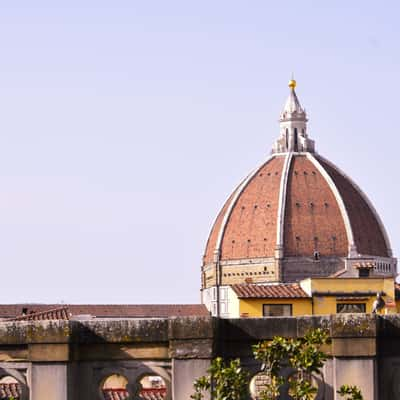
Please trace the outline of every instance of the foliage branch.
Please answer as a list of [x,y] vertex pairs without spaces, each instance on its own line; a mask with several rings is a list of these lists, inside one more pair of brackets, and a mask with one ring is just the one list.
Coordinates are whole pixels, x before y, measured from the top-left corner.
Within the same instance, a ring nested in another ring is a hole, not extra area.
[[[267,378],[268,383],[264,385],[264,389],[259,395],[258,400],[279,400],[284,383],[288,383],[289,395],[295,400],[314,400],[318,390],[313,377],[319,376],[323,381],[322,368],[328,356],[321,348],[325,345],[330,343],[328,332],[322,329],[318,328],[310,331],[300,338],[286,338],[278,336],[274,337],[272,341],[263,341],[253,347],[254,358],[262,363],[261,371]],[[239,358],[226,363],[220,356],[213,360],[206,376],[201,377],[194,382],[194,393],[190,398],[194,400],[202,400],[205,393],[210,393],[213,400],[248,400],[249,375],[241,366]],[[343,400],[364,400],[361,391],[356,386],[342,385],[337,393],[342,396],[348,396]],[[294,371],[286,380],[281,374],[283,368],[289,368]]]
[[217,400],[248,400],[248,389],[249,373],[241,368],[240,359],[235,359],[225,363],[221,357],[217,357],[212,362],[210,367],[207,371],[209,375],[197,379],[194,384],[195,393],[191,395],[191,399],[198,400],[203,400],[205,391],[211,393],[211,398]]
[[274,337],[272,341],[264,341],[254,346],[253,347],[254,358],[262,362],[261,370],[268,376],[268,383],[260,396],[260,400],[273,400],[278,399],[281,388],[285,381],[280,374],[283,368],[289,367],[295,371],[288,377],[289,393],[294,400],[313,400],[317,392],[317,388],[313,381],[312,376],[318,375],[322,377],[321,369],[328,357],[326,353],[321,350],[322,345],[329,343],[328,333],[319,328],[306,333],[304,337],[296,338],[292,338]]

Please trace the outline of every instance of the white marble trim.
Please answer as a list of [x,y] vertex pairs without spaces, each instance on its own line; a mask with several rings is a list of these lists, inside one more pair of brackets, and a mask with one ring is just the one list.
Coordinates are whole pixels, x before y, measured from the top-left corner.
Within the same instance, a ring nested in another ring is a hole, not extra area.
[[[325,179],[333,193],[336,200],[338,204],[345,226],[347,236],[349,244],[349,249],[352,249],[352,251],[356,252],[356,247],[354,241],[354,237],[348,213],[343,200],[333,180],[328,173],[318,161],[311,153],[307,153],[307,157],[314,165]],[[350,253],[348,256],[350,257]]]
[[277,239],[276,246],[278,249],[283,247],[284,235],[284,225],[285,213],[286,197],[288,177],[290,168],[291,161],[293,156],[292,152],[286,154],[286,156],[282,172],[279,195],[278,211],[277,220]]
[[265,164],[273,159],[276,155],[271,155],[267,160],[263,162],[261,166],[258,167],[249,174],[237,189],[231,200],[231,201],[226,211],[221,224],[217,239],[216,246],[214,252],[218,254],[218,261],[220,258],[220,251],[222,242],[226,227],[233,209],[241,194],[245,188],[251,180]]
[[321,159],[334,169],[351,183],[354,188],[356,189],[367,204],[375,217],[381,230],[383,234],[386,245],[388,252],[388,256],[392,258],[392,251],[388,235],[384,225],[380,217],[372,203],[367,196],[357,184],[353,180],[334,164],[322,156],[318,155]]

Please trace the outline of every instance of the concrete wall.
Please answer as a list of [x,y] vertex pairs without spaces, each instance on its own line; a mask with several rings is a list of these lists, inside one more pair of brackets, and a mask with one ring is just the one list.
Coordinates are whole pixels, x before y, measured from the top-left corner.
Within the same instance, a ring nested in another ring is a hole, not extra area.
[[333,340],[326,350],[330,356],[324,367],[324,382],[318,381],[319,391],[317,400],[339,400],[335,392],[342,383],[358,385],[362,390],[365,400],[386,400],[400,398],[400,315],[378,316],[363,314],[340,315],[282,318],[229,319],[201,318],[182,318],[135,320],[56,321],[22,322],[16,323],[6,322],[0,323],[0,377],[13,376],[23,388],[22,400],[102,400],[101,384],[108,375],[119,374],[125,377],[128,383],[127,388],[133,399],[137,392],[140,379],[147,375],[160,375],[167,384],[167,400],[187,400],[192,393],[193,380],[205,374],[213,356],[220,355],[228,358],[240,357],[245,367],[254,375],[261,366],[252,358],[251,345],[261,340],[268,340],[277,335],[289,337],[300,337],[310,328],[325,327]]

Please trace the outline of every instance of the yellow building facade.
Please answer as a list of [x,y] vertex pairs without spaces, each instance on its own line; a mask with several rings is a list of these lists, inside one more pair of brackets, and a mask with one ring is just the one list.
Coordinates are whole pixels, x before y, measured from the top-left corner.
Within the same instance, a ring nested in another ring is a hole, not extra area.
[[308,278],[294,284],[239,284],[230,286],[230,318],[253,318],[281,316],[324,315],[340,313],[371,313],[378,294],[380,292],[385,303],[383,308],[377,312],[388,314],[400,312],[400,301],[395,301],[399,291],[393,278],[389,277],[379,278]]

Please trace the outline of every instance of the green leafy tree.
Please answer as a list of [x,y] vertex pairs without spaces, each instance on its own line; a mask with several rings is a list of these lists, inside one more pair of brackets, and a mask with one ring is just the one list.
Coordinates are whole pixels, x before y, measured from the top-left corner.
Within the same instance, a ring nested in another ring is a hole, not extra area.
[[363,400],[363,397],[359,388],[355,386],[343,385],[342,385],[338,391],[336,392],[342,396],[348,396],[344,399],[346,400]]
[[[259,400],[278,400],[283,387],[287,382],[290,396],[295,400],[314,400],[318,390],[314,377],[319,377],[323,380],[322,367],[329,356],[321,349],[324,345],[330,343],[328,332],[319,328],[310,331],[300,338],[285,338],[278,336],[274,337],[272,341],[263,341],[253,347],[254,358],[262,362],[261,371],[267,378],[267,382],[259,396]],[[249,374],[241,368],[239,359],[232,360],[226,365],[222,357],[214,359],[208,371],[209,375],[197,379],[194,384],[195,392],[190,399],[199,400],[204,399],[204,393],[210,393],[213,400],[244,400],[248,398]],[[336,392],[342,396],[348,396],[343,400],[363,400],[360,390],[355,386],[344,385]],[[281,376],[282,370],[289,367],[293,372],[287,379]]]
[[288,378],[289,392],[293,399],[298,400],[313,400],[317,392],[317,388],[312,379],[313,376],[321,376],[321,369],[328,357],[326,353],[321,350],[322,345],[329,343],[328,333],[322,329],[318,328],[307,333],[304,337],[298,338],[292,338],[274,337],[272,341],[265,341],[253,346],[253,352],[256,359],[262,362],[262,370],[269,378],[265,389],[260,396],[260,400],[274,400],[279,398],[279,393],[285,381],[281,376],[281,372],[283,368],[288,367],[294,370],[293,374]]
[[209,369],[208,370],[209,375],[197,379],[194,384],[195,393],[190,397],[195,400],[202,400],[204,397],[204,393],[211,393],[212,399],[219,400],[246,400],[248,395],[248,388],[249,376],[248,372],[242,369],[239,359],[232,360],[228,363],[225,363],[221,357],[218,357],[213,360]]

